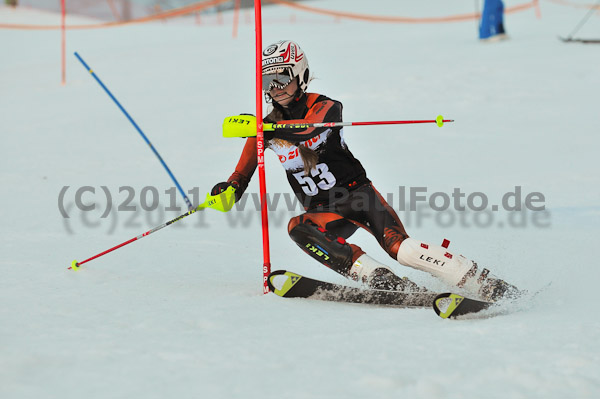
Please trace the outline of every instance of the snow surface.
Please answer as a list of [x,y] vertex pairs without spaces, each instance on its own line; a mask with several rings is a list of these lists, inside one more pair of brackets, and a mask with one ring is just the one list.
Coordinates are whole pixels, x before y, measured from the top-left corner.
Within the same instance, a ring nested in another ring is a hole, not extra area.
[[[192,17],[153,24],[67,32],[67,86],[60,86],[60,31],[0,30],[1,55],[0,70],[1,155],[0,398],[371,398],[595,398],[600,396],[600,326],[595,299],[600,273],[595,252],[599,235],[600,174],[598,170],[600,62],[598,45],[562,44],[556,36],[567,36],[588,10],[571,6],[591,3],[572,0],[563,3],[541,1],[541,20],[530,10],[505,16],[509,41],[487,44],[477,42],[475,21],[443,24],[379,24],[320,16],[278,6],[264,7],[264,45],[286,37],[298,41],[307,54],[316,78],[309,88],[344,102],[345,121],[433,118],[440,113],[457,121],[440,129],[431,125],[345,128],[345,139],[381,193],[398,193],[398,186],[428,187],[428,192],[485,192],[492,203],[516,187],[544,194],[547,213],[519,213],[520,226],[509,225],[507,212],[496,212],[494,223],[486,228],[436,222],[436,213],[418,222],[414,214],[400,213],[411,236],[434,243],[450,238],[452,247],[522,288],[541,292],[530,302],[500,317],[447,321],[424,309],[401,309],[286,299],[262,294],[262,250],[259,213],[252,208],[225,214],[206,210],[143,239],[84,265],[78,273],[66,270],[73,259],[83,260],[183,213],[165,210],[173,184],[143,140],[72,53],[77,50],[138,123],[186,190],[196,187],[201,197],[217,182],[227,178],[237,162],[244,141],[221,138],[221,121],[227,115],[254,111],[254,28],[242,18],[237,40],[231,37],[232,14],[224,14],[223,26],[205,18],[199,26]],[[286,235],[287,219],[301,211],[280,206],[270,214],[272,266],[331,281],[345,281],[303,254]],[[449,15],[473,12],[473,2],[346,1],[330,0],[309,3],[317,7],[382,15],[413,16]],[[425,274],[396,265],[367,233],[358,231],[351,239],[374,257],[433,289],[445,288]],[[0,8],[1,23],[59,24],[60,16],[23,9]],[[268,191],[290,193],[285,177],[274,154],[266,153]],[[112,194],[115,207],[128,197],[119,187],[133,187],[137,212],[112,211],[101,219],[107,203],[101,185]],[[140,211],[140,193],[145,186],[157,187],[161,206],[153,212]],[[84,193],[83,203],[97,203],[96,211],[79,212],[73,202],[77,188],[95,186],[96,194]],[[595,14],[576,36],[600,38],[600,21]],[[58,194],[69,185],[62,202],[71,218],[61,217]],[[258,193],[257,175],[247,192]],[[541,226],[531,221],[542,214]],[[68,23],[87,23],[72,17]]]

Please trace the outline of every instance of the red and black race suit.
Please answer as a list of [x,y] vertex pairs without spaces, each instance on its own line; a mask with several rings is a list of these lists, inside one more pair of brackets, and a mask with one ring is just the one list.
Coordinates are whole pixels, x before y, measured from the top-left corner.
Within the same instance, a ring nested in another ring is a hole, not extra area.
[[[265,145],[277,154],[282,165],[286,171],[288,180],[296,195],[306,209],[310,209],[329,204],[350,191],[370,182],[362,165],[350,152],[344,140],[342,128],[322,127],[324,128],[288,129],[277,129]],[[314,123],[342,121],[342,104],[325,96],[313,93],[307,93],[295,98],[287,109],[275,103],[273,111],[263,120],[267,123]],[[238,165],[228,181],[238,181],[244,190],[257,167],[256,138],[248,138]],[[317,156],[316,166],[305,174],[305,163],[301,155],[301,145],[315,152]]]

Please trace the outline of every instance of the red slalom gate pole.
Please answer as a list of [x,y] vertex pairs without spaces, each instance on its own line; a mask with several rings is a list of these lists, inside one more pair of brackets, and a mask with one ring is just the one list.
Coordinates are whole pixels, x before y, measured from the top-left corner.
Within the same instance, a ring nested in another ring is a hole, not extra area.
[[254,4],[255,12],[255,32],[256,58],[255,62],[256,70],[256,106],[257,138],[257,155],[259,179],[260,191],[262,226],[263,252],[263,293],[267,295],[270,291],[267,281],[271,270],[269,244],[268,217],[268,212],[266,200],[266,187],[264,157],[264,139],[262,115],[263,115],[262,103],[263,99],[262,94],[262,31],[261,0],[255,0]]
[[61,0],[61,59],[61,63],[62,63],[61,67],[62,71],[61,84],[66,86],[66,20],[66,9],[65,0]]

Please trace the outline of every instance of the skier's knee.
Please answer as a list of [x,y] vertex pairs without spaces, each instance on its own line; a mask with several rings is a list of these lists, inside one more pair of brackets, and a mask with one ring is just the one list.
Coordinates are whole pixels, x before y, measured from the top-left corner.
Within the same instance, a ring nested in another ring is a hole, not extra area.
[[397,260],[397,257],[398,251],[403,240],[399,240],[384,248],[385,250],[392,259]]
[[397,258],[398,251],[403,241],[409,237],[403,230],[391,228],[386,228],[384,239],[382,247],[388,254],[392,259],[396,260]]
[[301,249],[312,257],[328,267],[346,276],[353,262],[353,252],[361,250],[358,246],[354,248],[341,237],[335,235],[309,221],[304,223],[293,223],[295,218],[290,221],[289,227],[293,225],[289,231],[289,234],[292,239]]
[[302,215],[301,215],[299,216],[298,216],[291,218],[288,224],[288,234],[290,234],[293,229],[302,222]]

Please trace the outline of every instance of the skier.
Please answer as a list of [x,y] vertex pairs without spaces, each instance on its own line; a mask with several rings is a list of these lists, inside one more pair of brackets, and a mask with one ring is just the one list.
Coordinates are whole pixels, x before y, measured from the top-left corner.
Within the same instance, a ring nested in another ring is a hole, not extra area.
[[[278,129],[273,132],[265,132],[265,146],[276,153],[286,171],[288,180],[297,197],[303,204],[306,212],[291,219],[288,226],[289,235],[302,250],[326,266],[347,277],[365,284],[370,288],[409,291],[424,290],[406,278],[397,277],[390,268],[367,255],[360,247],[345,241],[360,227],[371,233],[390,257],[402,264],[427,272],[452,286],[460,287],[479,299],[493,301],[516,291],[515,287],[491,276],[488,271],[467,258],[448,251],[447,247],[428,244],[409,237],[396,213],[373,186],[360,162],[353,156],[344,140],[341,127],[304,128],[304,130]],[[306,92],[311,79],[307,56],[294,41],[280,41],[265,48],[262,61],[263,88],[267,101],[272,103],[273,109],[263,121],[267,123],[330,122],[342,121],[342,103],[320,94]],[[249,137],[246,142],[240,159],[233,173],[226,182],[217,183],[210,192],[216,196],[231,186],[235,189],[236,202],[241,198],[257,166],[256,137]]]

